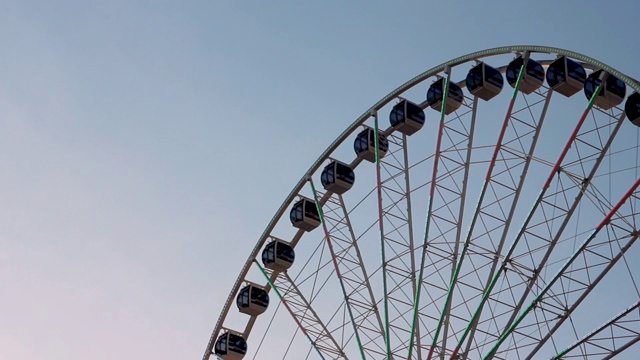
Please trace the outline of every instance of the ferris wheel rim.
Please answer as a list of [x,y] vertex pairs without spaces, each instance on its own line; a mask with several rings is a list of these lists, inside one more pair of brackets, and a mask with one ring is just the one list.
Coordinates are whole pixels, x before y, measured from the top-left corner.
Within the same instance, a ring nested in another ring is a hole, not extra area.
[[243,266],[232,287],[218,318],[203,359],[208,359],[213,350],[216,339],[223,327],[223,323],[234,302],[234,296],[239,290],[242,285],[251,266],[255,261],[266,242],[270,237],[275,226],[285,213],[287,208],[301,191],[310,178],[342,143],[370,118],[375,115],[378,111],[405,92],[421,82],[442,72],[447,68],[493,56],[511,54],[517,55],[525,52],[536,53],[553,54],[579,60],[596,68],[601,69],[621,80],[634,91],[640,93],[640,82],[610,66],[596,59],[577,52],[556,47],[533,45],[514,45],[491,48],[473,52],[454,58],[420,73],[399,86],[380,99],[341,132],[336,138],[321,154],[306,171],[283,201],[265,228]]

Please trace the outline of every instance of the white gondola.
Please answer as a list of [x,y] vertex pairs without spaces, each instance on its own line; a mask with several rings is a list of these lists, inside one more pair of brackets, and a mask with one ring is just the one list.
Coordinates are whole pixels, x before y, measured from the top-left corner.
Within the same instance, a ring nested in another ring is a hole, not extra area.
[[215,354],[225,360],[240,360],[246,355],[247,349],[247,344],[244,338],[239,334],[232,332],[227,332],[218,337],[215,346]]
[[[525,94],[529,94],[538,89],[543,84],[545,77],[544,69],[541,64],[529,58],[519,85],[518,90]],[[511,87],[515,87],[523,61],[522,56],[519,56],[509,63],[507,67],[506,74],[507,81]]]
[[355,175],[353,170],[347,165],[341,162],[334,160],[325,167],[321,174],[321,181],[325,190],[339,194],[343,194],[351,188],[355,181]]
[[[623,81],[612,75],[608,74],[606,77],[604,86],[602,86],[595,100],[594,104],[600,108],[606,110],[610,109],[622,103],[626,94],[626,86]],[[585,81],[584,88],[584,92],[587,99],[590,99],[596,89],[597,86],[601,84],[600,77],[603,71],[601,69],[590,74]]]
[[[375,162],[375,133],[374,129],[370,128],[366,128],[356,136],[354,143],[354,150],[357,156],[361,157],[365,160],[372,162]],[[388,150],[388,141],[385,135],[379,133],[378,139],[379,154],[380,159],[385,156]]]
[[[435,81],[429,88],[427,92],[427,104],[433,109],[437,111],[441,111],[443,97],[444,83],[445,79],[442,78]],[[463,93],[461,88],[457,84],[450,82],[448,85],[447,98],[444,111],[447,115],[458,109],[461,105],[463,101]]]
[[291,267],[295,259],[295,250],[288,243],[281,240],[274,240],[266,245],[262,253],[262,262],[265,267],[274,271],[280,272],[285,271]]
[[486,101],[490,100],[501,92],[504,82],[502,75],[498,70],[482,62],[472,68],[468,73],[466,79],[466,86],[472,94]]
[[310,231],[316,228],[320,225],[320,217],[316,205],[314,201],[303,197],[298,201],[294,204],[290,212],[290,219],[293,226],[306,231]]
[[269,297],[267,292],[262,288],[253,284],[249,284],[240,290],[236,298],[236,304],[240,312],[250,315],[255,316],[262,314],[267,310],[269,303]]
[[548,85],[555,91],[567,97],[570,97],[582,89],[586,76],[586,71],[580,64],[564,56],[562,56],[550,64],[547,70],[546,77]]
[[640,93],[635,92],[627,98],[625,105],[625,110],[626,116],[635,126],[640,126]]
[[392,109],[389,117],[391,126],[396,130],[406,135],[412,135],[423,127],[426,118],[423,110],[416,104],[407,100],[403,100],[395,105]]

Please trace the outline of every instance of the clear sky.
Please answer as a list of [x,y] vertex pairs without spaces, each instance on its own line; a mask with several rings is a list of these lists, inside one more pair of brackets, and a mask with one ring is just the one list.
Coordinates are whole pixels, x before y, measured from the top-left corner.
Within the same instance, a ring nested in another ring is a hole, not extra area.
[[278,206],[307,168],[339,133],[368,107],[409,78],[451,58],[477,50],[504,45],[529,44],[557,46],[590,55],[635,78],[640,78],[637,18],[640,4],[634,1],[228,1],[58,1],[0,0],[0,359],[200,359],[220,309],[246,257]]

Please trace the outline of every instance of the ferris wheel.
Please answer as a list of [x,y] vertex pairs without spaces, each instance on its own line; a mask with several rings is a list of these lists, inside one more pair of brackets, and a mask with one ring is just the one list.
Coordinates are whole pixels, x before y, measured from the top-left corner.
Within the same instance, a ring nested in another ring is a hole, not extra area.
[[349,126],[310,167],[278,209],[243,266],[216,323],[203,359],[453,359],[636,359],[640,330],[640,215],[640,83],[609,66],[587,56],[558,48],[535,46],[511,46],[490,49],[455,58],[414,77],[380,100]]

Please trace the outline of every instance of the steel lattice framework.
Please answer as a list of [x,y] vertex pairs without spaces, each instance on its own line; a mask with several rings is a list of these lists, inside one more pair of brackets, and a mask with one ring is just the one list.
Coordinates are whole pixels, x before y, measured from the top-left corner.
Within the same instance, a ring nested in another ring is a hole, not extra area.
[[[376,103],[346,129],[310,167],[275,214],[244,265],[216,323],[203,358],[240,359],[213,353],[217,338],[228,331],[249,341],[249,357],[264,359],[314,357],[325,359],[588,359],[621,357],[640,340],[640,293],[637,282],[640,271],[640,245],[636,245],[640,205],[640,131],[628,121],[624,103],[604,109],[597,97],[609,77],[621,80],[631,92],[640,92],[639,82],[594,59],[568,50],[537,46],[509,46],[481,51],[450,60],[413,78]],[[600,81],[592,95],[564,96],[545,83],[529,91],[528,62],[536,61],[545,69],[562,56],[573,60]],[[523,59],[515,82],[505,85],[500,94],[486,101],[466,91],[454,111],[447,110],[450,83],[466,90],[464,80],[470,66],[487,62],[504,75],[513,56]],[[422,109],[434,108],[421,131],[408,136],[392,126],[384,128],[380,119],[398,102],[414,99],[426,90],[429,78],[444,85],[440,104],[413,100]],[[260,283],[272,298],[270,310],[260,319],[230,310],[243,283]],[[358,174],[354,188],[341,195],[315,186],[323,164],[336,159],[345,163]],[[280,272],[262,266],[260,253],[268,242],[284,240],[297,251],[293,268]],[[321,223],[314,231],[291,229],[286,211],[301,197],[314,201]],[[363,129],[373,132],[375,161],[366,161],[360,156],[344,159],[350,146],[344,142]],[[382,139],[389,143],[385,154],[380,148]]]

